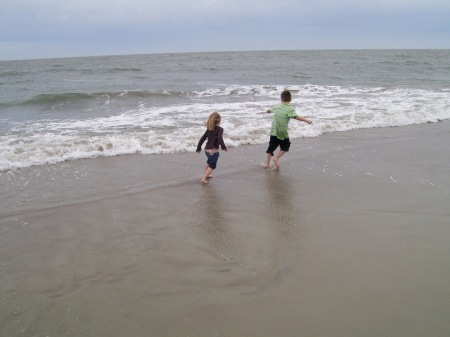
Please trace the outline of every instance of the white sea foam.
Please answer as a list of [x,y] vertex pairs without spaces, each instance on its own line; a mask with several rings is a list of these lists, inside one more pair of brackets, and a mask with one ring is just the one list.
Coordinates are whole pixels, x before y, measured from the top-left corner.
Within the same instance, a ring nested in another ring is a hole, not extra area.
[[[218,111],[222,116],[222,125],[225,130],[225,140],[228,146],[240,146],[246,144],[259,144],[267,142],[272,117],[264,111],[269,107],[278,103],[279,92],[285,88],[281,86],[229,86],[224,88],[210,89],[191,93],[193,99],[188,103],[159,107],[146,107],[144,103],[137,108],[115,116],[70,120],[44,120],[29,122],[16,123],[6,135],[0,136],[0,171],[25,167],[33,165],[42,165],[77,159],[130,154],[156,154],[195,151],[198,140],[205,130],[204,123],[211,111]],[[315,137],[325,133],[346,131],[354,129],[397,126],[435,122],[450,118],[450,90],[437,91],[402,88],[393,89],[306,85],[288,87],[294,94],[293,104],[300,115],[306,116],[314,121],[312,125],[291,121],[289,128],[290,138]]]

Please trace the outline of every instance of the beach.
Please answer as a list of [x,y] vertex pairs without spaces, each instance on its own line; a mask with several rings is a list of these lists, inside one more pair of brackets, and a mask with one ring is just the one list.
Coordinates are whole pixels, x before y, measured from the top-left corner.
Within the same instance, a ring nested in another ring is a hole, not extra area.
[[317,137],[292,140],[291,150],[280,161],[281,171],[263,169],[266,144],[230,147],[228,152],[222,152],[213,178],[205,185],[200,182],[206,159],[203,153],[133,155],[79,160],[1,172],[2,198],[0,209],[0,336],[7,336],[294,336],[372,336],[445,337],[450,331],[450,199],[449,151],[450,121],[420,125],[364,129],[326,134]]

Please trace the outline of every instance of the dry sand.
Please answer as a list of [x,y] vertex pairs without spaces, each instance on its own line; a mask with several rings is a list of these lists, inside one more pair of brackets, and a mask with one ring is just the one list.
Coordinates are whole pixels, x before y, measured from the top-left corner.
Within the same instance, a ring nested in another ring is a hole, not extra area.
[[226,153],[222,152],[213,178],[206,186],[199,182],[206,159],[204,154],[187,153],[174,155],[130,156],[86,160],[1,173],[0,242],[0,336],[103,336],[108,337],[139,336],[307,336],[352,337],[370,336],[447,337],[450,331],[450,122],[407,127],[362,130],[293,141],[291,151],[280,160],[281,171],[263,169],[266,145],[232,148]]

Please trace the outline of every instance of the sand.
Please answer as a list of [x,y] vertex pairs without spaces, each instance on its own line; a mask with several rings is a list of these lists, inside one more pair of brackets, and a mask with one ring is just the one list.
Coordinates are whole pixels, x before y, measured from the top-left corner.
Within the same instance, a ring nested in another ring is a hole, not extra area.
[[280,161],[281,171],[263,169],[266,145],[232,148],[226,153],[222,152],[213,179],[206,185],[199,183],[206,160],[204,154],[189,153],[147,156],[138,155],[84,160],[1,173],[0,242],[0,336],[193,336],[328,336],[332,337],[391,336],[448,336],[450,329],[450,121],[416,126],[363,130],[325,135],[315,138],[294,140],[290,151]]

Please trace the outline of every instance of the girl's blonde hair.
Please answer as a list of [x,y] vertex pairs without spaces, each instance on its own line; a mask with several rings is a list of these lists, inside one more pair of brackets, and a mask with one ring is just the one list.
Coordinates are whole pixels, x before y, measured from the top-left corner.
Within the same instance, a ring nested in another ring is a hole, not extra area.
[[206,123],[206,126],[209,131],[213,131],[214,130],[216,126],[220,124],[221,118],[220,114],[216,112],[213,112],[209,117]]

